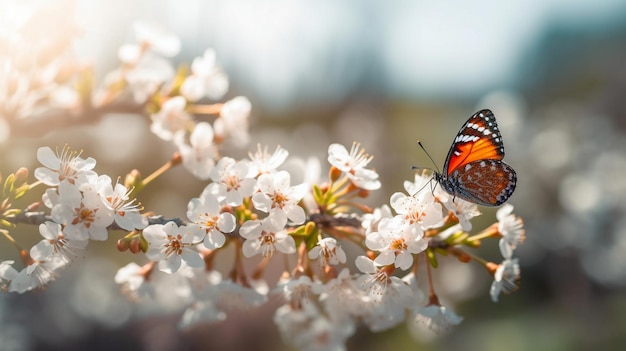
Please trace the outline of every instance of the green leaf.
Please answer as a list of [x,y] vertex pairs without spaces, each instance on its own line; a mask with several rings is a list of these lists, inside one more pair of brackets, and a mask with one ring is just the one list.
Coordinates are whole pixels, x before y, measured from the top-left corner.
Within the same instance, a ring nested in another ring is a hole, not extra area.
[[308,235],[306,225],[302,225],[298,227],[292,232],[291,233],[292,236],[304,236]]
[[6,217],[14,217],[22,213],[22,210],[20,209],[10,209],[6,211],[5,210],[4,215]]
[[15,189],[14,195],[14,199],[18,199],[25,195],[28,191],[30,188],[28,184],[24,184]]
[[438,268],[438,262],[435,253],[432,249],[431,250],[430,248],[426,250],[426,254],[429,262],[433,268]]
[[315,184],[313,186],[313,193],[315,202],[320,205],[323,205],[323,201],[324,195],[321,189]]
[[311,250],[312,248],[316,246],[318,242],[319,232],[319,231],[316,225],[311,231],[309,235],[309,236],[306,237],[306,243],[307,251]]
[[14,228],[15,226],[16,225],[4,219],[0,219],[0,226],[6,227],[9,228]]
[[13,193],[14,187],[15,175],[10,173],[4,183],[3,192],[5,198],[8,198]]

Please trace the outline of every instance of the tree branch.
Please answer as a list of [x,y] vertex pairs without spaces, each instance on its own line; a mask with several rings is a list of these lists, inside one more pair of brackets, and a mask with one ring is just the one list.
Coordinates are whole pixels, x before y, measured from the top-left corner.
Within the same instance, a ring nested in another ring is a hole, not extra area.
[[82,107],[80,112],[76,113],[67,110],[59,109],[53,109],[25,118],[17,118],[10,116],[6,119],[10,125],[12,137],[40,137],[55,129],[60,129],[70,126],[95,124],[101,120],[103,116],[113,113],[145,114],[145,105],[127,101],[119,101],[98,107],[94,107],[89,105]]

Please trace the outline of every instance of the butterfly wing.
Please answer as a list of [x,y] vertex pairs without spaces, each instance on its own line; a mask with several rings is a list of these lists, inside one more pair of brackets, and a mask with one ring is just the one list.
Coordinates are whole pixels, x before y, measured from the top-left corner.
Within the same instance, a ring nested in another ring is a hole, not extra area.
[[447,179],[451,184],[455,195],[465,200],[484,206],[498,206],[506,202],[515,190],[517,178],[516,172],[507,164],[499,160],[477,160],[466,164],[459,168],[455,169]]
[[504,148],[501,135],[496,122],[494,114],[488,108],[477,112],[469,118],[457,134],[454,140],[444,163],[444,174],[450,176],[454,170],[462,167],[477,160],[502,160],[504,156]]

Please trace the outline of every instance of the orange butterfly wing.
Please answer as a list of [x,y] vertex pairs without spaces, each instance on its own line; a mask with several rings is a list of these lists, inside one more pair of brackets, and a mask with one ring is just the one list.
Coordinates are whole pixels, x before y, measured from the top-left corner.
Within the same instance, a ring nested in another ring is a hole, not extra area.
[[496,122],[495,117],[490,110],[485,109],[478,112],[471,116],[458,133],[453,142],[444,164],[445,174],[449,177],[454,170],[478,160],[502,160],[504,156],[504,149],[501,135]]

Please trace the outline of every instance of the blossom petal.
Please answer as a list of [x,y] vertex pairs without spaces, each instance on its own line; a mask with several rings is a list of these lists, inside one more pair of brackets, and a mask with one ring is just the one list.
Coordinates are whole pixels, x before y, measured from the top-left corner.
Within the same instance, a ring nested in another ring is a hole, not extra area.
[[225,242],[225,236],[220,232],[216,230],[212,230],[205,236],[204,241],[204,246],[209,249],[215,249],[223,246]]
[[283,239],[284,240],[277,240],[276,244],[275,245],[278,250],[283,253],[287,254],[291,254],[296,252],[295,242],[293,238],[289,235],[286,235]]
[[229,213],[222,213],[219,218],[217,224],[217,226],[221,232],[228,233],[232,232],[236,227],[236,220],[233,214]]
[[198,252],[193,250],[187,249],[182,252],[181,256],[182,260],[184,260],[187,265],[193,268],[197,268],[205,266],[204,265],[204,261]]
[[373,261],[365,256],[358,256],[355,261],[355,264],[360,271],[364,273],[368,273],[371,274],[376,273],[377,270],[376,265]]
[[306,220],[306,216],[305,212],[303,208],[297,205],[293,205],[286,208],[286,214],[289,219],[290,220],[295,224],[302,224]]
[[38,148],[37,153],[37,160],[43,165],[51,169],[59,169],[61,163],[57,155],[53,152],[51,148],[46,146],[47,147],[42,147]]
[[162,272],[169,273],[174,273],[178,271],[182,263],[181,258],[179,255],[170,255],[164,260],[159,261],[158,267]]
[[254,239],[248,239],[243,243],[242,247],[242,251],[245,257],[249,258],[250,257],[255,256],[258,252],[258,241]]
[[388,265],[394,263],[396,257],[393,251],[382,251],[376,258],[374,262],[379,265],[383,266]]

